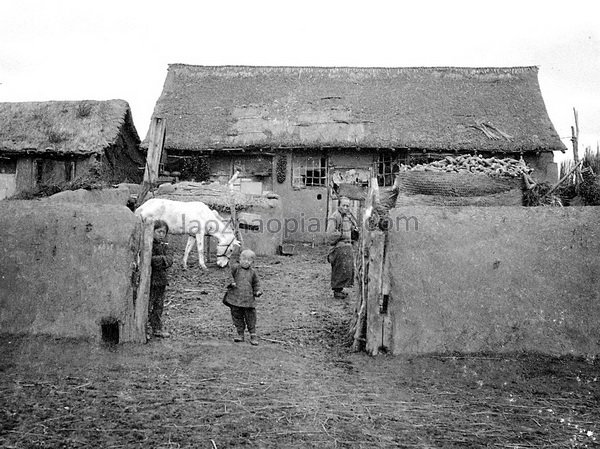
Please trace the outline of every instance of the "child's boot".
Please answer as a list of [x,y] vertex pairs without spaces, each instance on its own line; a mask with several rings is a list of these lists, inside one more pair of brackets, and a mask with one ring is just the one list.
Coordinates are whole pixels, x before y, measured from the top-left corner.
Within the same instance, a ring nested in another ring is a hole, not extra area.
[[244,332],[239,332],[238,330],[238,335],[234,337],[234,342],[244,342]]
[[256,334],[251,334],[250,337],[250,344],[254,346],[256,346],[260,343],[258,343],[258,338]]

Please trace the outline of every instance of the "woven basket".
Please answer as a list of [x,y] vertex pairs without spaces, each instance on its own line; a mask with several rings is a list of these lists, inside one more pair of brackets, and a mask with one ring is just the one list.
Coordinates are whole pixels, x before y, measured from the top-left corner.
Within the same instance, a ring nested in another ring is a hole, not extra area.
[[399,194],[396,202],[395,207],[422,206],[478,206],[482,207],[501,206],[522,206],[522,193],[521,189],[514,189],[506,192],[495,194],[482,196],[458,197],[435,195],[409,195]]
[[497,194],[520,188],[521,184],[520,178],[506,178],[492,177],[485,174],[477,173],[468,173],[420,172],[415,171],[413,172],[403,172],[398,175],[396,182],[400,194],[411,195],[432,195],[446,197],[478,197]]

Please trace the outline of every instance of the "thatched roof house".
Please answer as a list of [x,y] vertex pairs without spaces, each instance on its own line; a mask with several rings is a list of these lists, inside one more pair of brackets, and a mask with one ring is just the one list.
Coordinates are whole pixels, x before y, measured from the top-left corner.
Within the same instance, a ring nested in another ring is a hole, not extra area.
[[[357,216],[369,182],[374,176],[382,187],[392,187],[402,165],[409,166],[438,161],[457,153],[477,153],[486,157],[523,159],[533,170],[535,179],[556,181],[558,177],[553,151],[566,149],[549,119],[540,90],[537,67],[489,68],[405,68],[198,66],[173,64],[169,66],[162,93],[155,106],[153,117],[166,120],[166,171],[180,173],[183,180],[226,182],[237,172],[240,191],[259,193],[271,190],[281,197],[284,217],[291,223],[299,224],[290,238],[314,242],[315,236],[325,230],[324,220],[337,208],[337,198],[342,195],[351,197],[353,210]],[[304,226],[310,219],[320,222],[317,230]]]
[[31,188],[40,183],[56,183],[87,175],[90,169],[96,170],[96,174],[105,180],[117,182],[128,180],[138,182],[141,175],[139,167],[144,165],[143,155],[139,150],[140,139],[133,123],[130,108],[127,102],[122,100],[86,101],[60,101],[0,103],[0,148],[1,174],[14,175],[17,191]]
[[543,151],[565,150],[547,114],[537,77],[538,67],[488,68],[363,68],[204,66],[173,64],[169,68],[163,91],[155,107],[154,116],[167,119],[168,127],[165,146],[168,150],[200,151],[239,148],[247,149],[292,147],[313,148],[403,148],[422,151],[480,151],[522,153]]

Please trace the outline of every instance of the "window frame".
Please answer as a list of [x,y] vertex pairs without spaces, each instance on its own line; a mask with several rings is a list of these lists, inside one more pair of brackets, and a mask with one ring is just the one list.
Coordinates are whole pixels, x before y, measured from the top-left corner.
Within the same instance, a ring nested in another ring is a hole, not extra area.
[[399,172],[400,160],[399,154],[395,152],[380,152],[375,155],[373,166],[373,171],[376,175],[379,187],[390,187],[394,185],[395,179]]
[[293,188],[307,188],[312,187],[323,188],[328,186],[328,160],[326,154],[292,154],[292,169],[291,184]]

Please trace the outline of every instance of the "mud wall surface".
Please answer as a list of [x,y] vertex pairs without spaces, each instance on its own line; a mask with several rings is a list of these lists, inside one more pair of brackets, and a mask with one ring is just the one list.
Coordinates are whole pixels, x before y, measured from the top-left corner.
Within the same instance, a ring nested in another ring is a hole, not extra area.
[[70,190],[60,192],[46,198],[41,201],[80,203],[84,204],[93,203],[123,205],[127,205],[130,195],[129,190],[125,187],[121,188],[113,189],[100,189],[90,190],[80,189],[72,191]]
[[325,237],[328,201],[328,188],[324,186],[312,186],[304,188],[297,188],[292,185],[293,169],[293,164],[300,158],[308,156],[317,157],[321,153],[307,152],[294,153],[293,157],[291,152],[280,154],[286,157],[286,178],[284,183],[273,182],[273,191],[281,197],[282,213],[287,229],[282,240],[290,242],[314,242],[319,243],[325,241]]
[[101,325],[105,320],[122,322],[133,300],[132,269],[139,230],[138,221],[134,214],[124,206],[93,204],[54,203],[45,201],[1,201],[0,206],[0,256],[2,260],[0,267],[0,332],[43,334],[70,337],[84,337],[101,338]]
[[279,248],[283,241],[284,234],[288,233],[289,228],[286,229],[287,222],[283,219],[282,208],[278,205],[277,207],[265,208],[252,207],[245,211],[238,213],[239,229],[239,236],[241,237],[243,249],[251,249],[258,255],[273,255],[278,254]]
[[399,222],[388,235],[386,263],[389,293],[387,300],[387,341],[393,353],[508,351],[528,350],[554,354],[600,354],[600,208],[450,207],[413,207],[391,210],[391,219]]

